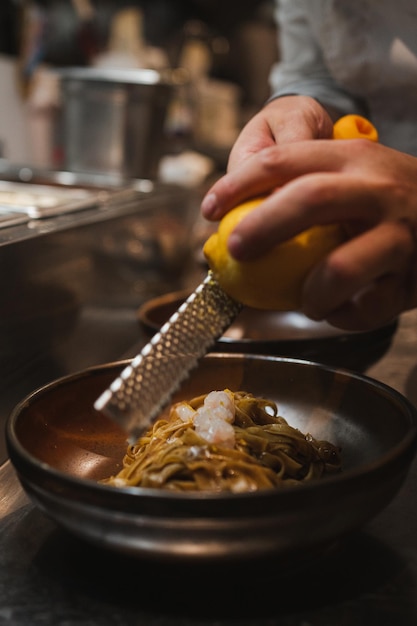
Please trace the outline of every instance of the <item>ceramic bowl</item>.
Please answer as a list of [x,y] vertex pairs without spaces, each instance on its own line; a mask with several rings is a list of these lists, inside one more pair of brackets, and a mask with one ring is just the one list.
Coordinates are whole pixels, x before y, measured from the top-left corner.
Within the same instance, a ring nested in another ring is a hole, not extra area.
[[281,415],[294,427],[340,446],[343,466],[340,473],[289,487],[241,493],[171,492],[160,489],[111,487],[98,481],[119,469],[126,447],[126,434],[111,421],[93,408],[94,401],[126,365],[126,361],[102,365],[57,380],[33,392],[14,409],[7,423],[6,433],[9,456],[24,489],[36,505],[59,526],[92,544],[124,554],[174,562],[234,562],[244,559],[273,558],[286,567],[314,558],[343,537],[364,525],[390,503],[403,483],[416,450],[417,421],[416,408],[401,394],[381,383],[357,373],[308,361],[259,355],[211,353],[202,359],[173,400],[186,399],[217,389],[245,390],[276,401]]
[[[315,322],[299,312],[275,312],[244,307],[241,313],[213,347],[213,351],[234,353],[238,352],[282,356],[317,361],[329,365],[363,371],[383,356],[390,346],[398,325],[397,320],[371,331],[361,332],[349,332],[338,329],[325,322]],[[180,306],[189,294],[189,291],[176,291],[146,300],[138,310],[137,315],[140,328],[147,339],[151,338]]]

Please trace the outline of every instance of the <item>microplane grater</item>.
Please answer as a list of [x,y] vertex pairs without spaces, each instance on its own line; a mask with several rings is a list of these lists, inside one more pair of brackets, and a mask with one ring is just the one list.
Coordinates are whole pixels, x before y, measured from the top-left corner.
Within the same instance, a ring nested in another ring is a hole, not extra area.
[[134,442],[152,423],[169,402],[174,393],[197,365],[199,360],[207,353],[215,342],[231,324],[242,308],[241,304],[227,295],[209,270],[206,277],[186,300],[121,373],[101,395],[94,404],[95,409],[103,412],[127,432],[130,442]]

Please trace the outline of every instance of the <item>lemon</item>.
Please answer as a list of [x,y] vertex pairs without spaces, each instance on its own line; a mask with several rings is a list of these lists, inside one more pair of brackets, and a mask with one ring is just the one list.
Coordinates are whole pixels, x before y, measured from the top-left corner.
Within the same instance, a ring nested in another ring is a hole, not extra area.
[[356,114],[349,114],[338,119],[335,123],[333,129],[333,138],[336,139],[365,138],[375,142],[377,142],[379,138],[377,129],[375,127],[370,121],[363,117]]
[[242,262],[235,260],[228,251],[227,246],[228,237],[240,220],[262,202],[264,198],[256,198],[237,206],[224,216],[219,224],[218,230],[210,236],[203,246],[203,253],[214,276],[226,293],[243,304],[255,308],[282,311],[296,310],[300,308],[302,285],[311,268],[344,240],[342,228],[338,225],[315,226],[276,246],[261,257],[254,260]]
[[[227,244],[228,238],[235,227],[247,213],[255,209],[265,199],[261,197],[246,202],[238,206],[225,215],[221,221],[217,232],[210,236],[204,245],[203,251],[209,266],[220,285],[231,297],[244,304],[255,308],[282,311],[296,310],[300,308],[302,287],[305,280],[312,268],[345,239],[342,227],[338,225],[315,226],[278,245],[261,257],[253,261],[239,262],[232,258],[228,251]],[[352,113],[341,118],[334,123],[333,139],[367,138],[372,141],[378,142],[378,131],[366,118]]]

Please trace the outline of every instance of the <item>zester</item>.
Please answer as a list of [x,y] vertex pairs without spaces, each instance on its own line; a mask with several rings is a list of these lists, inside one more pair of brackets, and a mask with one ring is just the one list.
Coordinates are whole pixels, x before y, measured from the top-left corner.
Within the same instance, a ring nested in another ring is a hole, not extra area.
[[125,430],[129,436],[129,441],[134,442],[152,423],[168,403],[175,392],[217,340],[231,324],[243,306],[227,295],[209,270],[207,276],[187,299],[112,383],[100,396],[94,404],[95,409],[103,412]]

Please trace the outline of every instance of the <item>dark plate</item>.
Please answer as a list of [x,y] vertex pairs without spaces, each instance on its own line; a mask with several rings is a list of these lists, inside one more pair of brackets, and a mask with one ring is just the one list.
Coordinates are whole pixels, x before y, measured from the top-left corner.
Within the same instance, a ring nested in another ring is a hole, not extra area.
[[[318,361],[327,365],[344,367],[363,371],[383,356],[389,347],[398,325],[397,319],[391,323],[371,331],[361,332],[349,332],[338,329],[325,322],[314,322],[299,312],[278,312],[244,308],[235,321],[213,347],[214,351],[235,353],[239,352],[283,356]],[[141,328],[148,338],[155,334],[185,300],[189,294],[188,290],[165,294],[147,301],[138,310],[138,319]]]
[[6,434],[9,455],[24,488],[36,504],[59,525],[93,544],[131,555],[167,561],[210,562],[272,557],[284,564],[298,565],[364,524],[389,504],[403,483],[416,449],[417,421],[416,408],[395,390],[361,375],[311,362],[265,356],[213,354],[204,357],[173,400],[188,398],[217,389],[245,390],[277,401],[281,415],[293,426],[341,446],[343,465],[342,473],[292,487],[237,494],[177,493],[145,488],[116,488],[96,482],[117,470],[125,451],[125,435],[108,419],[93,409],[93,402],[126,365],[127,361],[100,366],[56,381],[31,394],[16,407],[8,420]]

